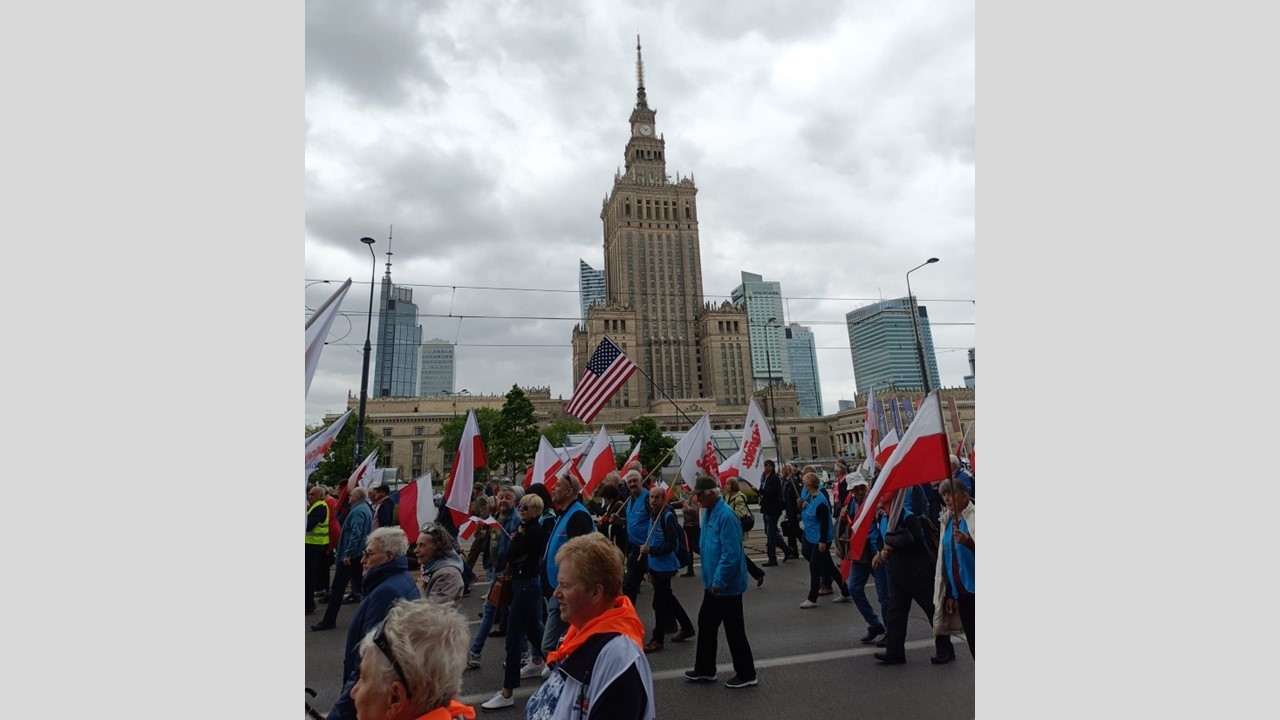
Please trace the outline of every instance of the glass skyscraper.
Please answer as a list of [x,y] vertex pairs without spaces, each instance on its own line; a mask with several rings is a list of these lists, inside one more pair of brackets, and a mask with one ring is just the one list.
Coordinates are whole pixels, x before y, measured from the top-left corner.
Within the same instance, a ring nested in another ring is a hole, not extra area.
[[814,336],[809,328],[793,323],[785,328],[788,365],[792,381],[796,387],[799,415],[803,417],[819,417],[823,415],[821,389]]
[[[873,389],[922,389],[923,385],[910,312],[910,302],[906,297],[871,304],[847,313],[846,318],[858,395],[864,394]],[[932,388],[940,387],[939,373],[925,305],[917,305],[921,339]]]
[[[793,382],[785,340],[780,283],[763,281],[762,275],[742,271],[741,276],[742,283],[731,291],[731,302],[746,309],[754,386],[758,389],[769,385],[771,376],[773,384]],[[777,322],[769,324],[769,318],[776,318]]]
[[412,397],[417,395],[419,349],[421,342],[422,329],[417,320],[418,310],[412,299],[412,289],[396,286],[391,282],[389,262],[387,272],[382,281],[379,308],[379,321],[374,382],[371,394],[376,397]]
[[456,380],[456,374],[454,345],[447,340],[433,339],[422,343],[420,347],[420,372],[417,396],[441,396],[453,393]]
[[585,326],[587,315],[587,310],[593,304],[604,304],[605,296],[605,283],[604,272],[593,268],[580,259],[580,275],[579,279],[581,312],[581,319]]

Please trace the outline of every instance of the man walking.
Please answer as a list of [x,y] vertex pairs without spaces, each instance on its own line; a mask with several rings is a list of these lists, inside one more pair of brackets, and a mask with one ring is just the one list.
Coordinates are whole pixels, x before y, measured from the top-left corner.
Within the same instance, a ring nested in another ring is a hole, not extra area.
[[713,682],[717,679],[716,667],[719,627],[723,623],[735,673],[724,685],[729,688],[740,688],[757,685],[758,681],[752,653],[745,629],[742,598],[747,588],[747,573],[740,520],[722,499],[720,488],[715,480],[705,476],[696,478],[693,490],[699,504],[705,512],[700,551],[704,595],[698,616],[696,657],[693,669],[685,673],[686,680],[693,682]]
[[784,561],[789,558],[785,542],[780,533],[778,525],[783,511],[782,481],[775,470],[775,461],[766,459],[759,485],[759,502],[765,530],[767,560],[764,564],[765,567],[778,565],[777,550],[780,546],[784,552]]
[[623,513],[626,519],[626,528],[629,546],[622,592],[634,605],[643,579],[648,569],[647,557],[639,552],[640,547],[647,544],[650,526],[650,513],[646,503],[647,497],[643,483],[643,476],[635,469],[627,472],[625,479],[630,495],[624,505]]
[[372,503],[373,521],[373,529],[398,526],[394,504],[390,499],[391,489],[385,482],[370,490],[370,498]]
[[329,540],[329,509],[324,499],[325,491],[321,486],[314,486],[308,490],[308,506],[305,537],[305,553],[306,607],[307,615],[315,611],[315,594],[327,588],[327,576],[326,559]]
[[312,631],[330,630],[336,628],[336,618],[343,601],[343,594],[348,584],[361,569],[361,558],[369,535],[372,531],[372,511],[366,499],[367,493],[366,488],[356,487],[350,494],[351,508],[344,523],[338,550],[335,556],[336,569],[325,614],[321,621],[311,626]]

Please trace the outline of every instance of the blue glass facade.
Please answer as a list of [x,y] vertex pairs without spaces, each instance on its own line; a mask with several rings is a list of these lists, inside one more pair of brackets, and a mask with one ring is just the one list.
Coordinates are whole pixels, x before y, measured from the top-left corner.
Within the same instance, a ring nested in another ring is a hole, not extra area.
[[388,272],[382,282],[374,380],[371,395],[375,397],[412,397],[417,395],[419,347],[421,342],[422,329],[417,322],[417,307],[412,301],[412,289],[393,286]]
[[816,356],[816,348],[813,334],[809,328],[793,323],[786,328],[786,344],[788,363],[792,381],[795,385],[798,399],[798,410],[801,417],[818,417],[823,415],[820,379]]
[[[742,283],[731,291],[731,303],[745,308],[747,315],[753,382],[756,389],[768,386],[772,377],[772,384],[793,382],[789,364],[789,357],[785,347],[784,316],[779,282],[765,282],[761,275],[742,271],[741,275]],[[776,318],[777,322],[768,324],[769,318]]]
[[456,379],[455,350],[453,343],[440,339],[433,339],[423,343],[420,348],[420,373],[417,396],[441,396],[453,394]]
[[[910,304],[907,298],[898,298],[869,305],[847,313],[846,319],[858,395],[864,394],[873,389],[919,389],[923,387],[910,312]],[[926,307],[917,305],[921,339],[931,383],[934,388],[940,387],[940,379]]]

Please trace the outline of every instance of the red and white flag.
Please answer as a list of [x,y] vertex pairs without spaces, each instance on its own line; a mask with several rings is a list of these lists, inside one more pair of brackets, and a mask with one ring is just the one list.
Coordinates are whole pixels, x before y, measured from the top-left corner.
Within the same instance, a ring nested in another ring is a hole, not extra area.
[[895,427],[890,427],[881,442],[877,445],[875,450],[874,461],[877,466],[883,468],[899,443]]
[[399,525],[404,531],[411,545],[416,542],[422,526],[427,523],[434,522],[437,516],[437,509],[434,502],[434,492],[432,484],[432,475],[430,471],[399,491],[397,510]]
[[634,463],[638,470],[639,468],[639,456],[643,439],[639,439],[623,466],[623,470],[628,470]]
[[342,301],[353,282],[348,278],[329,298],[325,300],[305,322],[305,387],[304,394],[309,391],[309,387],[320,357],[327,336],[340,307]]
[[594,352],[576,386],[571,399],[566,408],[566,412],[589,424],[604,406],[635,372],[638,366],[616,345],[606,336]]
[[384,478],[385,468],[375,468],[365,473],[359,481],[359,485],[367,489],[378,486],[383,483]]
[[575,463],[590,449],[594,441],[594,434],[578,445],[571,447],[555,448],[556,453],[562,460]]
[[719,485],[723,487],[720,477],[717,454],[712,442],[709,413],[704,413],[703,417],[685,434],[675,446],[674,451],[681,459],[680,474],[681,482],[690,489],[699,475],[704,475],[715,479]]
[[590,449],[579,463],[580,476],[585,478],[581,495],[585,498],[591,496],[602,479],[609,473],[617,469],[610,438],[603,424]]
[[548,484],[568,461],[560,457],[554,448],[543,435],[540,440],[534,462],[526,479],[525,487],[529,487],[534,484]]
[[935,391],[928,395],[899,443],[887,460],[877,481],[860,507],[852,525],[850,543],[851,553],[859,552],[865,542],[869,529],[868,517],[874,517],[874,510],[882,501],[891,498],[896,491],[920,484],[944,480],[951,476],[949,456],[950,450],[940,408]]
[[763,466],[763,448],[775,446],[774,438],[763,413],[753,397],[750,400],[742,435],[742,444],[738,451],[723,462],[719,463],[719,478],[722,484],[729,477],[735,477],[751,486],[749,478],[757,477]]
[[348,479],[346,486],[347,491],[353,490],[358,486],[365,475],[375,467],[378,450],[375,449],[357,466]]
[[487,465],[482,438],[480,434],[474,409],[470,409],[468,413],[458,450],[445,489],[445,506],[450,509],[452,518],[461,532],[463,524],[470,521],[471,494],[475,479],[476,470]]
[[321,430],[306,438],[305,447],[305,477],[309,478],[328,451],[347,420],[352,415],[352,410],[347,410],[338,420]]

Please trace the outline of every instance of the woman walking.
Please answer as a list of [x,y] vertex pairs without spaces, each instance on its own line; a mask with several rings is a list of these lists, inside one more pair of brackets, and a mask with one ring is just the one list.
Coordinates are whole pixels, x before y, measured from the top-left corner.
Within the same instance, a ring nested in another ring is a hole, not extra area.
[[831,545],[834,539],[834,528],[830,502],[826,493],[820,487],[821,481],[814,472],[804,474],[802,481],[809,494],[802,513],[805,543],[809,548],[810,588],[806,600],[799,606],[804,609],[816,607],[820,584],[827,579],[840,590],[840,594],[833,603],[852,603],[849,591],[831,557]]

